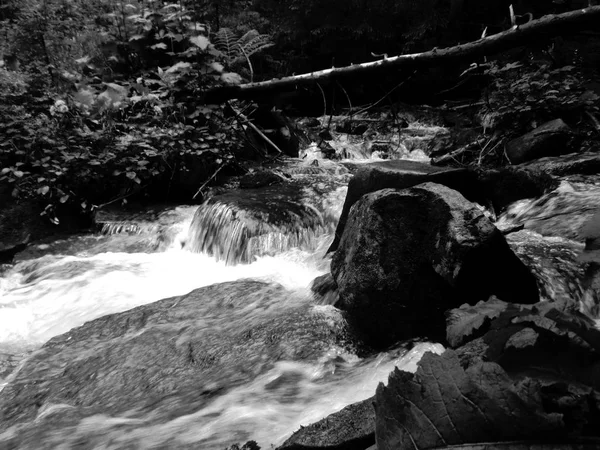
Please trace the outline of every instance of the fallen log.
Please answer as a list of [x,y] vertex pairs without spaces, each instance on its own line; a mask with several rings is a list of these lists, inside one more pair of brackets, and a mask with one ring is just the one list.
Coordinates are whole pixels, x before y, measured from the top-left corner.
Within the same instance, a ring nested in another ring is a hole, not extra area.
[[389,57],[375,61],[338,68],[333,67],[329,69],[271,80],[232,86],[224,86],[208,90],[205,94],[205,102],[210,103],[219,103],[234,98],[251,98],[272,91],[292,90],[300,86],[313,84],[320,81],[337,79],[392,69],[415,69],[456,62],[469,61],[522,45],[530,44],[533,39],[553,37],[569,31],[596,30],[600,29],[600,6],[591,6],[586,8],[556,15],[548,15],[520,26],[515,26],[507,31],[485,37],[476,41],[441,49],[435,48],[427,52]]

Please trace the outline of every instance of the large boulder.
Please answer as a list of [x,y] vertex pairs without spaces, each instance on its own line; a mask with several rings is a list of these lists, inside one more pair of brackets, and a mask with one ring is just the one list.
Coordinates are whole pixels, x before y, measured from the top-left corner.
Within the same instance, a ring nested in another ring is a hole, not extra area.
[[548,175],[539,170],[527,170],[519,168],[504,168],[493,170],[460,169],[434,166],[425,163],[403,160],[390,160],[365,164],[360,167],[348,184],[348,191],[343,208],[329,252],[337,250],[351,207],[365,194],[387,188],[404,189],[426,182],[442,184],[458,191],[469,200],[488,206],[499,212],[514,201],[525,198],[538,197],[556,186],[556,182]]
[[363,165],[355,174],[348,184],[348,191],[337,227],[334,240],[328,251],[335,251],[338,246],[346,225],[351,207],[365,194],[387,188],[402,189],[426,182],[433,182],[443,184],[458,190],[472,183],[475,174],[465,169],[460,169],[437,167],[425,163],[403,160],[389,160],[387,161],[380,161]]
[[444,338],[444,311],[459,304],[486,299],[492,294],[511,302],[534,303],[539,297],[535,278],[511,250],[502,234],[481,212],[458,192],[440,184],[426,183],[404,190],[386,189],[365,195],[352,208],[340,245],[332,260],[331,270],[339,289],[340,299],[338,305],[349,312],[374,346],[385,346],[399,339],[425,335],[435,338]]
[[[287,291],[280,286],[251,280],[243,280],[200,288],[185,295],[166,299],[124,312],[96,319],[51,340],[29,358],[0,393],[0,448],[103,448],[110,439],[119,437],[120,448],[143,448],[141,435],[153,424],[160,424],[197,412],[216,396],[251,380],[272,368],[277,361],[316,361],[332,348],[344,348],[355,351],[352,334],[340,312],[332,307],[312,307],[305,297]],[[107,423],[97,429],[87,426],[97,414],[115,418],[111,425]],[[176,442],[164,442],[169,436],[156,436],[153,442],[165,448],[185,448]],[[189,448],[205,448],[196,441]]]

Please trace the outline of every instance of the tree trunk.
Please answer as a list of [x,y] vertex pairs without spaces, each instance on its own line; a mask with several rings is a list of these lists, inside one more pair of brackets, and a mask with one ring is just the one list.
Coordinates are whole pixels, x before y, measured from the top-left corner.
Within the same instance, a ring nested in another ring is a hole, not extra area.
[[290,90],[302,85],[309,85],[320,81],[359,76],[363,74],[392,69],[415,69],[465,61],[473,61],[478,58],[501,52],[514,47],[530,44],[532,40],[543,38],[545,39],[573,31],[580,31],[586,28],[600,30],[600,6],[591,6],[587,8],[556,15],[548,15],[521,26],[516,26],[507,31],[486,37],[473,42],[442,49],[435,48],[429,52],[396,56],[375,61],[338,68],[334,68],[278,79],[232,86],[225,86],[209,90],[206,94],[205,101],[219,103],[232,98],[251,98],[269,91]]

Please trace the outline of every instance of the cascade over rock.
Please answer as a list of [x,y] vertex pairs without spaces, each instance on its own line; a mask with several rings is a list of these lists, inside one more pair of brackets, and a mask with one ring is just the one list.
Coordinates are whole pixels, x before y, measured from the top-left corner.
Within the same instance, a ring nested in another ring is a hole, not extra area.
[[350,312],[358,327],[363,330],[374,345],[385,346],[399,339],[423,335],[439,338],[444,332],[444,311],[466,302],[476,302],[495,294],[505,301],[531,303],[538,301],[539,296],[535,278],[511,250],[501,232],[473,205],[458,192],[440,184],[424,183],[412,188],[400,190],[385,189],[365,195],[353,206],[338,249],[332,260],[331,270],[339,289],[340,300],[338,306]]
[[337,250],[351,207],[365,194],[386,188],[404,189],[426,182],[442,184],[458,191],[470,201],[490,205],[497,211],[504,209],[509,203],[523,198],[537,197],[556,186],[551,177],[539,170],[526,170],[519,168],[505,168],[489,171],[432,166],[425,163],[403,160],[389,160],[365,164],[360,167],[348,184],[348,191],[337,227],[334,240],[330,247],[329,252]]
[[[86,429],[85,421],[97,414],[103,414],[122,421],[123,439],[116,447],[127,448],[127,431],[193,413],[202,408],[215,396],[255,378],[281,360],[315,361],[332,347],[356,350],[350,329],[340,312],[332,307],[312,307],[306,298],[295,295],[280,286],[257,281],[241,280],[197,289],[186,295],[170,298],[91,321],[51,340],[29,358],[0,393],[0,448],[57,448],[60,444],[70,448],[98,448],[106,437],[101,429]],[[79,447],[77,432],[65,443],[65,433],[56,433],[58,429],[72,427],[83,430],[86,446]],[[293,302],[293,308],[283,311],[277,307],[283,302]]]
[[328,210],[326,203],[326,194],[335,190],[341,183],[335,179],[328,183],[308,185],[295,182],[238,191],[234,190],[211,198],[201,205],[197,210],[190,228],[189,248],[196,252],[205,252],[229,264],[251,262],[255,256],[277,253],[295,247],[306,249],[314,249],[317,237],[324,233],[333,231],[338,212]]

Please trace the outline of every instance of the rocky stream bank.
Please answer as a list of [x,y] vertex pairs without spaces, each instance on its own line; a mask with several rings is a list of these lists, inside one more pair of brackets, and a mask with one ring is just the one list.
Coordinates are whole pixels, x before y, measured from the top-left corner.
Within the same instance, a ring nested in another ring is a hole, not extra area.
[[[436,166],[423,162],[376,158],[387,151],[372,145],[366,150],[378,160],[340,163],[308,157],[270,171],[268,176],[248,177],[202,204],[195,212],[187,234],[159,233],[157,239],[136,239],[130,251],[156,251],[174,245],[233,265],[297,248],[323,250],[316,254],[326,269],[313,282],[313,298],[302,296],[280,284],[246,279],[216,284],[92,320],[53,338],[21,362],[0,392],[0,442],[8,448],[212,448],[253,438],[252,433],[234,434],[208,444],[194,436],[194,425],[217,414],[209,409],[222,395],[263,377],[281,362],[321,361],[330,373],[343,373],[348,353],[364,359],[395,348],[399,342],[414,342],[426,338],[446,346],[425,354],[414,374],[394,369],[386,385],[380,384],[372,395],[294,433],[277,448],[288,449],[533,448],[598,448],[600,440],[597,424],[600,419],[600,332],[597,328],[600,289],[598,248],[600,199],[600,150],[565,155],[543,132],[541,144],[534,136],[521,140],[519,156],[523,163],[493,170]],[[162,226],[155,217],[144,226],[141,219],[103,222],[106,229],[138,236]],[[300,376],[286,371],[265,384],[279,398],[293,398],[288,378]],[[16,258],[34,261],[23,273],[32,278],[44,279],[45,262],[25,253]],[[394,156],[423,159],[421,135],[418,142]],[[179,436],[153,440],[153,432],[177,427]],[[75,277],[85,269],[75,264],[64,277]],[[332,265],[321,258],[328,247]]]

